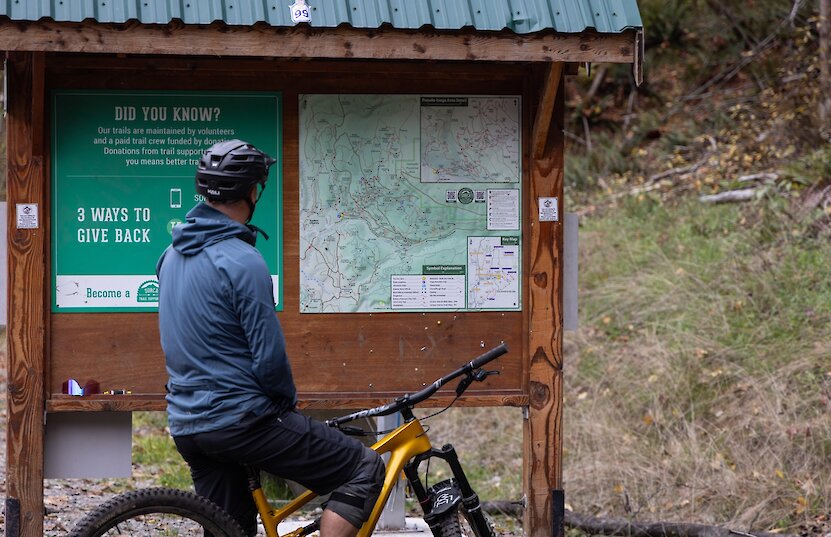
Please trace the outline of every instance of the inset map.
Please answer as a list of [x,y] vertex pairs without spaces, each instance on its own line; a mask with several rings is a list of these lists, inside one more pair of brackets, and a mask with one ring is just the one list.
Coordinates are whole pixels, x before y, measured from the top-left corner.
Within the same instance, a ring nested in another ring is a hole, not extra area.
[[437,182],[448,183],[518,183],[520,178],[520,109],[518,97],[421,97],[421,181],[427,183]]
[[518,237],[468,237],[468,309],[516,309],[519,304],[519,284],[520,254]]

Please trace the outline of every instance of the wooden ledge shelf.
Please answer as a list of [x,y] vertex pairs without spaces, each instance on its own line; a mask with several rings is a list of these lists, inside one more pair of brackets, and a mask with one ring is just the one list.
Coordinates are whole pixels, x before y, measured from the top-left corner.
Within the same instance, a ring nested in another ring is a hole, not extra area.
[[162,393],[153,394],[103,395],[75,396],[56,394],[46,401],[46,412],[104,411],[159,411],[166,410],[166,402]]

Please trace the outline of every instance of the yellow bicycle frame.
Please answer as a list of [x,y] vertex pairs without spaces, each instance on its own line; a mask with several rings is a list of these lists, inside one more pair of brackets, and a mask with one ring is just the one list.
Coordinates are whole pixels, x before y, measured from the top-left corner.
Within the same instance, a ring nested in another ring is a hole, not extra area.
[[[384,507],[406,463],[415,456],[428,452],[433,448],[419,421],[415,419],[398,427],[373,445],[372,449],[381,454],[391,453],[386,465],[386,472],[382,490],[369,518],[359,530],[358,537],[369,537],[372,533]],[[261,487],[252,492],[259,513],[268,537],[280,537],[277,530],[279,524],[318,495],[308,490],[280,509],[274,509],[269,503]],[[286,534],[285,537],[299,537],[303,531],[303,527]]]

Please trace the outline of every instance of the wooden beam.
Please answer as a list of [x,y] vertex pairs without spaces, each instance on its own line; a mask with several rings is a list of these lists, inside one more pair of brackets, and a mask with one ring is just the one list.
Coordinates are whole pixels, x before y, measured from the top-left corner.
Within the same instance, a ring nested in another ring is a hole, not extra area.
[[557,96],[563,69],[563,62],[558,62],[547,65],[545,79],[542,90],[542,94],[534,122],[532,138],[532,154],[534,159],[542,158],[547,143],[554,105]]
[[562,214],[564,149],[562,126],[564,119],[564,101],[563,80],[561,76],[552,115],[555,125],[549,129],[542,157],[532,159],[531,167],[530,210],[530,273],[528,278],[530,315],[528,339],[529,379],[528,389],[530,400],[524,430],[523,482],[527,500],[525,515],[525,533],[530,537],[552,537],[552,532],[556,536],[560,529],[554,527],[552,491],[562,489],[562,365],[563,361],[562,272],[563,234],[561,222],[539,221],[536,217],[538,200],[542,197],[557,197],[559,201],[559,214]]
[[[35,93],[42,90],[44,61],[29,53],[11,53],[8,58],[7,172],[8,218],[9,239],[8,250],[8,349],[7,466],[6,470],[7,504],[19,505],[19,520],[6,520],[7,528],[18,527],[20,537],[43,536],[43,490],[44,382],[47,317],[45,292],[46,192],[43,158],[32,154],[33,146],[42,143],[43,131],[44,101],[35,99]],[[23,203],[38,205],[39,225],[36,229],[16,229],[16,206]]]
[[529,65],[520,63],[464,62],[431,62],[427,70],[424,64],[413,62],[381,62],[373,60],[356,60],[324,59],[304,61],[294,61],[290,59],[264,59],[260,57],[234,58],[232,62],[224,58],[191,57],[175,56],[147,56],[104,54],[76,54],[61,55],[59,61],[49,61],[48,73],[66,75],[95,73],[96,77],[102,77],[101,71],[120,73],[140,70],[146,76],[166,77],[184,72],[189,75],[205,73],[221,73],[226,75],[231,72],[245,76],[261,77],[265,74],[271,76],[317,75],[330,77],[334,75],[340,79],[358,72],[375,74],[387,77],[422,77],[428,70],[431,81],[446,79],[455,80],[461,77],[488,80],[508,80],[512,82],[527,75]]
[[479,32],[464,30],[453,33],[435,30],[357,29],[349,27],[328,28],[255,26],[251,27],[229,26],[219,23],[204,26],[175,23],[164,25],[144,25],[133,21],[123,24],[101,24],[89,21],[74,23],[47,21],[25,22],[0,19],[0,50],[164,55],[265,57],[310,59],[317,58],[534,62],[559,62],[566,61],[620,63],[632,63],[635,58],[636,33],[633,29],[617,34],[601,34],[591,31],[575,34],[538,33],[521,35],[510,32]]

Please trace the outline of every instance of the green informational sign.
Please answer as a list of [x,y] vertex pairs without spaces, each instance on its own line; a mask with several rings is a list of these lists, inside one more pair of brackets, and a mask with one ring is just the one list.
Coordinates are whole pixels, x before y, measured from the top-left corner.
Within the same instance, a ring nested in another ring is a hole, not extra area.
[[[280,93],[144,91],[57,91],[52,93],[52,312],[123,311],[155,311],[158,306],[158,284],[155,274],[156,261],[171,241],[172,228],[185,220],[187,212],[202,198],[194,190],[194,176],[199,157],[206,148],[219,141],[237,138],[251,143],[281,161],[281,97]],[[272,238],[259,237],[257,244],[269,267],[274,283],[275,304],[282,310],[282,189],[281,164],[274,165],[253,222]]]

